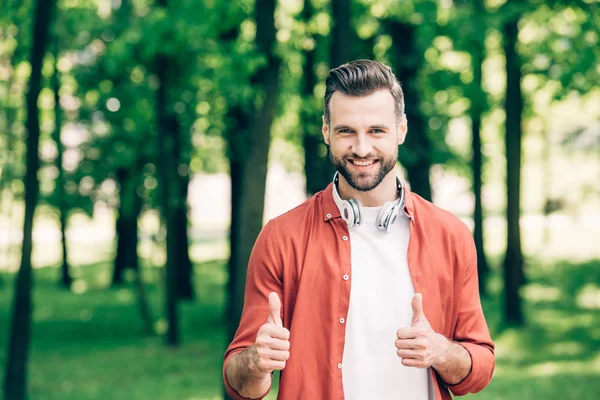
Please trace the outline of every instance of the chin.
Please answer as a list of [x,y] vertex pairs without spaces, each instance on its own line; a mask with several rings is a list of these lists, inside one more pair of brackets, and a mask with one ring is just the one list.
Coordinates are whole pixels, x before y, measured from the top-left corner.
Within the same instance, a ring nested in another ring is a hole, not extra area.
[[350,174],[351,179],[347,180],[350,186],[356,190],[361,191],[368,191],[372,190],[376,187],[381,183],[377,178],[379,175],[379,171],[374,171],[376,172],[368,173]]

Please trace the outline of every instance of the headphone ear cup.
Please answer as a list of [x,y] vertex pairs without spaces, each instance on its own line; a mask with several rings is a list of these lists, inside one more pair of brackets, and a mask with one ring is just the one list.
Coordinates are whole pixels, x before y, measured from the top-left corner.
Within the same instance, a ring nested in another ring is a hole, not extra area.
[[349,199],[342,202],[341,211],[341,215],[344,220],[348,225],[353,226],[359,226],[361,223],[361,205],[357,201],[353,199]]
[[361,204],[358,200],[352,199],[348,200],[353,207],[354,209],[354,225],[352,226],[360,226],[362,223],[362,208]]
[[376,220],[376,227],[380,230],[387,232],[395,220],[398,214],[398,207],[394,207],[394,203],[390,202],[386,202],[382,207],[382,208],[378,214]]

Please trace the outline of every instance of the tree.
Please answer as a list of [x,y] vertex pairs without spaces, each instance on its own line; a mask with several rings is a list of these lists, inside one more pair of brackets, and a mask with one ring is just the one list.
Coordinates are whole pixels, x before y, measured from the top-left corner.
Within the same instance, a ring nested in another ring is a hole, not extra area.
[[[301,93],[303,102],[301,117],[303,130],[302,141],[304,152],[304,169],[306,181],[306,193],[310,196],[323,189],[331,182],[335,170],[328,157],[328,148],[323,140],[321,132],[321,119],[322,111],[321,102],[314,94],[314,89],[317,82],[315,67],[317,57],[316,42],[319,38],[316,34],[312,34],[309,29],[314,10],[310,0],[305,0],[302,14],[302,18],[306,25],[311,42],[305,50],[304,55]],[[347,58],[347,54],[338,57],[333,61],[333,51],[340,55],[343,49],[334,49],[335,45],[331,47],[332,66],[338,66],[337,62],[341,59]],[[335,33],[342,34],[347,33],[342,31],[345,26],[336,23]],[[334,12],[338,12],[341,2],[337,1],[332,4]],[[336,44],[335,39],[331,41]]]
[[62,112],[60,104],[60,89],[61,85],[60,78],[60,72],[58,69],[58,61],[60,54],[60,50],[59,45],[60,41],[60,37],[58,29],[58,15],[54,22],[54,71],[52,77],[52,89],[54,93],[54,114],[55,122],[53,138],[57,150],[57,154],[55,163],[58,173],[56,180],[57,208],[59,215],[59,224],[61,235],[62,261],[61,266],[60,285],[70,289],[72,280],[69,270],[66,233],[67,217],[69,211],[65,199],[65,184],[63,162],[64,147],[61,140],[62,120]]
[[456,32],[456,42],[460,43],[463,48],[470,53],[471,67],[473,78],[466,89],[470,102],[469,114],[471,122],[472,142],[471,149],[472,153],[471,163],[472,185],[475,203],[473,215],[474,225],[473,234],[477,252],[477,263],[480,295],[487,294],[486,285],[489,269],[484,249],[484,226],[482,194],[482,179],[483,161],[481,131],[483,114],[488,108],[487,96],[482,86],[483,73],[482,68],[485,57],[485,45],[486,31],[489,21],[483,0],[462,0],[457,2],[457,7],[462,16],[455,21],[460,25],[455,26]]
[[506,95],[505,99],[506,121],[506,136],[505,140],[506,148],[507,172],[507,248],[504,263],[504,271],[505,291],[504,314],[507,325],[521,326],[524,322],[519,291],[523,281],[523,260],[519,222],[520,216],[520,190],[522,126],[523,98],[521,90],[521,61],[517,50],[520,14],[515,12],[503,25],[504,45],[504,50],[506,57]]
[[[166,285],[165,308],[168,327],[165,337],[167,345],[176,347],[180,343],[177,303],[177,272],[176,241],[175,208],[173,204],[177,199],[177,188],[175,184],[177,167],[175,154],[176,142],[180,133],[177,117],[171,107],[169,93],[172,77],[175,73],[170,69],[172,62],[171,58],[165,54],[157,53],[155,70],[159,81],[159,86],[156,93],[156,108],[158,161],[162,167],[158,168],[161,216],[166,225]],[[168,0],[159,0],[157,7],[168,13]]]
[[39,189],[38,172],[40,161],[38,153],[40,130],[37,102],[41,87],[42,65],[46,50],[52,16],[55,5],[55,0],[37,0],[34,7],[33,41],[30,56],[31,72],[28,91],[26,96],[27,118],[26,123],[28,134],[26,142],[27,147],[26,154],[25,199],[25,214],[23,230],[23,239],[21,263],[15,284],[15,289],[7,362],[4,383],[4,395],[6,400],[21,400],[26,398],[27,388],[27,364],[32,308],[31,300],[32,282],[32,266],[31,262],[33,219],[38,199]]
[[431,159],[432,149],[424,116],[420,109],[421,99],[419,85],[419,72],[423,65],[424,61],[417,38],[417,27],[409,23],[391,19],[385,21],[385,27],[392,39],[393,44],[390,57],[395,73],[403,88],[405,101],[405,112],[408,122],[409,131],[404,145],[400,147],[399,156],[401,164],[405,167],[412,190],[427,200],[431,200],[431,190],[429,174],[432,163]]
[[477,253],[477,264],[480,294],[487,294],[486,285],[489,268],[485,254],[484,245],[484,226],[482,194],[482,174],[483,162],[481,132],[482,116],[486,102],[486,95],[482,86],[482,67],[485,57],[485,31],[486,13],[484,0],[473,0],[473,13],[475,30],[472,34],[472,42],[471,67],[473,71],[473,79],[472,86],[473,90],[470,110],[472,134],[472,161],[473,190],[475,201],[475,205],[473,217],[474,221],[474,237]]
[[[229,338],[233,337],[241,316],[243,305],[248,262],[253,245],[262,228],[267,166],[271,135],[271,127],[275,113],[279,88],[279,72],[280,60],[275,52],[276,37],[275,16],[276,0],[257,0],[254,13],[256,24],[256,48],[263,57],[261,64],[254,72],[250,80],[254,90],[250,110],[242,111],[241,107],[234,110],[238,113],[235,133],[230,131],[228,137],[230,148],[237,149],[231,168],[232,184],[232,218],[231,222],[232,250],[230,264],[229,317]],[[244,148],[243,152],[238,150]]]

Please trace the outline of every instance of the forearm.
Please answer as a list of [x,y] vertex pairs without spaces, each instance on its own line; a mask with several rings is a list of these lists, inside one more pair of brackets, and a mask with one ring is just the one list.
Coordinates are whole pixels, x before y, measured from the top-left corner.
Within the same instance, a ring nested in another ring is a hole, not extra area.
[[225,371],[227,376],[227,379],[231,387],[238,392],[241,396],[252,399],[258,398],[264,395],[269,389],[271,385],[271,374],[266,374],[256,371],[254,364],[252,360],[251,353],[255,345],[253,345],[248,348],[238,353],[231,356],[227,363]]
[[455,385],[465,379],[471,370],[471,357],[468,351],[463,346],[456,342],[449,341],[449,345],[447,349],[432,366],[438,373],[447,385]]

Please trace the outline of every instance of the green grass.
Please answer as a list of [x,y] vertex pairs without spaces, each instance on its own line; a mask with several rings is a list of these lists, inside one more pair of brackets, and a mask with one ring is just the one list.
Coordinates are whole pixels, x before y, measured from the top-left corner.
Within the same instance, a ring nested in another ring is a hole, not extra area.
[[[221,362],[226,343],[225,324],[223,319],[226,275],[223,261],[212,261],[196,265],[197,300],[180,305],[180,316],[183,345],[175,350],[164,346],[162,338],[144,336],[132,288],[106,289],[109,263],[101,263],[75,268],[77,293],[60,290],[55,283],[58,273],[57,268],[43,268],[35,271],[33,338],[29,363],[29,399],[39,400],[146,399],[192,400],[221,398]],[[481,399],[598,399],[600,391],[600,262],[540,264],[531,262],[527,270],[530,281],[525,288],[527,327],[520,329],[501,329],[499,279],[496,273],[491,282],[493,295],[484,301],[484,307],[497,348],[497,366],[493,382],[481,393],[467,397]],[[12,276],[3,275],[5,284],[0,293],[0,372],[4,366],[12,296]],[[162,315],[162,287],[155,285],[156,273],[148,275],[148,291],[154,315]],[[274,400],[276,389],[268,397]]]

